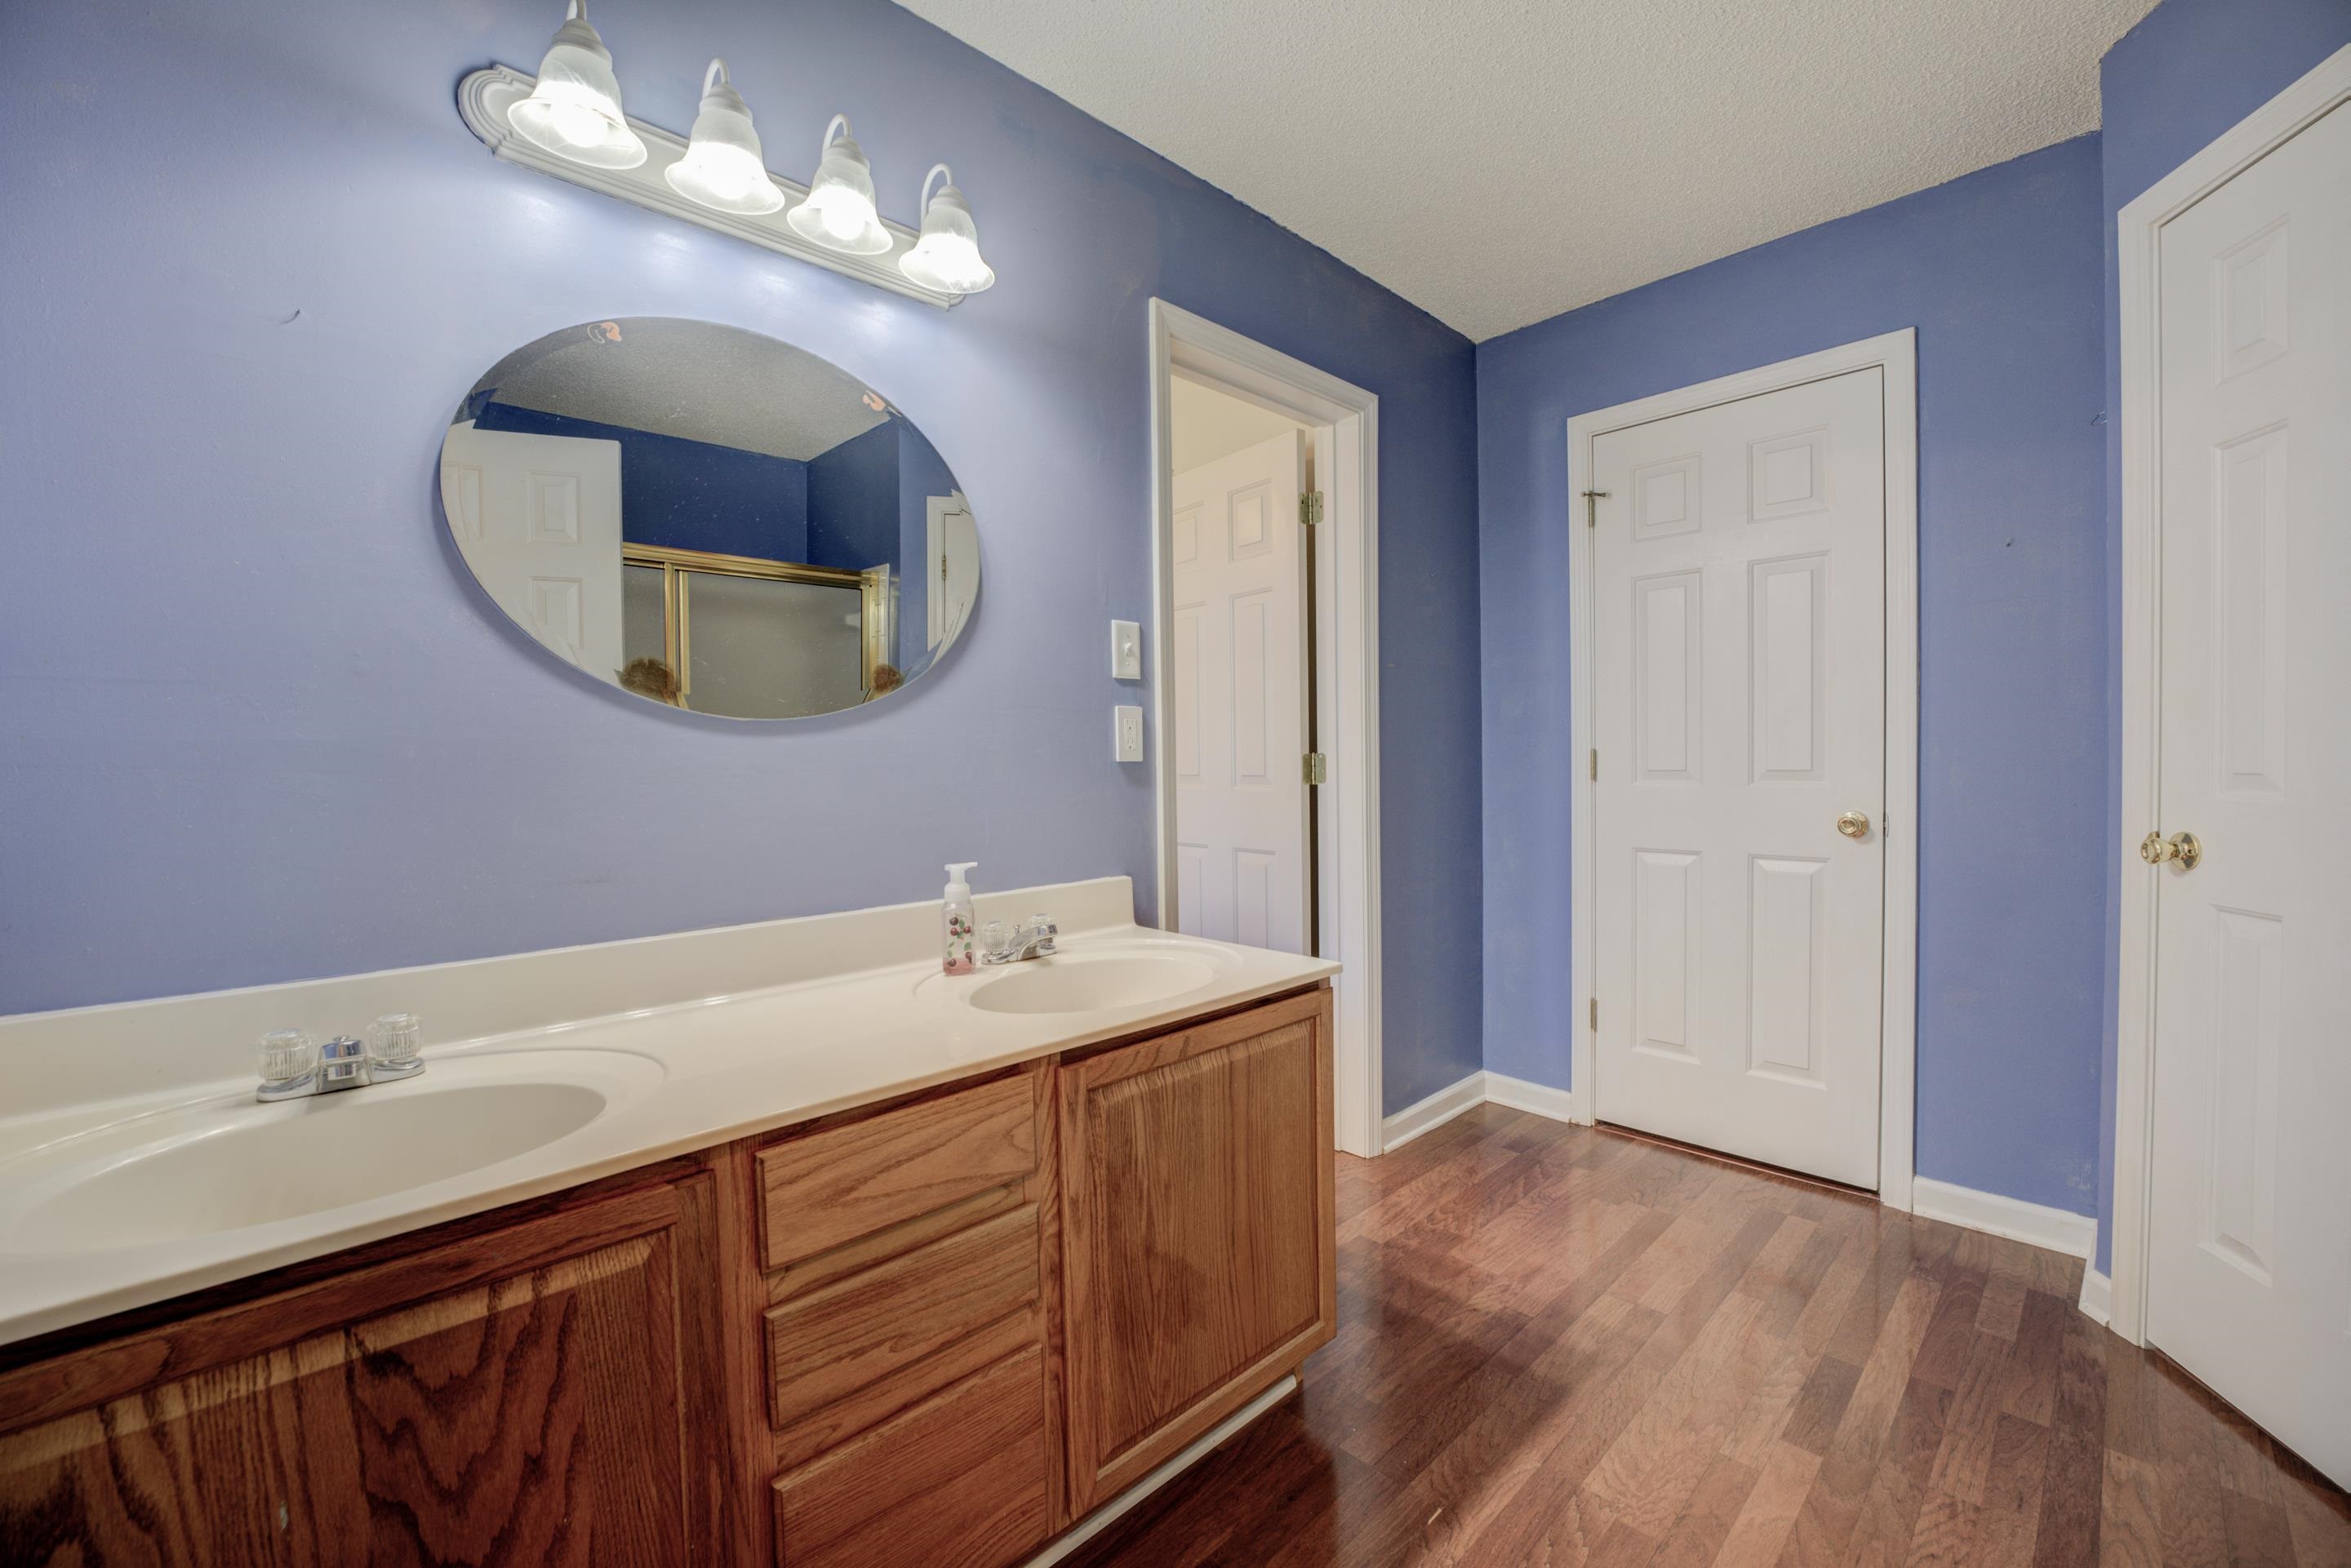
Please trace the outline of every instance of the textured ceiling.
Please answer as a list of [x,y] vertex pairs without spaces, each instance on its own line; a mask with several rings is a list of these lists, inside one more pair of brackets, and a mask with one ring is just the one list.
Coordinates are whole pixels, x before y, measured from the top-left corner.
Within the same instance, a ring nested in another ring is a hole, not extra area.
[[[909,8],[1232,194],[1478,340],[2097,127],[2097,59],[2154,0],[902,0]],[[984,176],[967,182],[985,219]]]

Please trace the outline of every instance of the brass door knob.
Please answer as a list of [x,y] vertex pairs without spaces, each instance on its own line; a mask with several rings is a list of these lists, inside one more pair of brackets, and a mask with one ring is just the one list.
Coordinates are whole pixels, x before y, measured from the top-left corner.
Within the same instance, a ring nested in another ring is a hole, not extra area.
[[1837,831],[1846,837],[1858,840],[1867,835],[1870,823],[1868,815],[1865,812],[1849,810],[1841,814],[1836,821]]
[[2141,859],[2152,866],[2176,861],[2183,871],[2193,870],[2201,859],[2200,841],[2190,832],[2182,831],[2167,839],[2158,831],[2150,831],[2138,846]]

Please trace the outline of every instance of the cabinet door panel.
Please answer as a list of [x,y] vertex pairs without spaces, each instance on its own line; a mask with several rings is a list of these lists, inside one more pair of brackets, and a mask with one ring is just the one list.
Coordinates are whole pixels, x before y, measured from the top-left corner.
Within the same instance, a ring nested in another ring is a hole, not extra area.
[[1335,1324],[1328,992],[1319,992],[1071,1064],[1063,1071],[1069,1422],[1073,1509],[1080,1512],[1140,1478],[1329,1340]]
[[[11,1563],[674,1563],[692,1550],[680,1394],[682,1332],[676,1231],[663,1227],[238,1357],[0,1437],[0,1560]],[[250,1312],[254,1337],[265,1344],[271,1302]]]

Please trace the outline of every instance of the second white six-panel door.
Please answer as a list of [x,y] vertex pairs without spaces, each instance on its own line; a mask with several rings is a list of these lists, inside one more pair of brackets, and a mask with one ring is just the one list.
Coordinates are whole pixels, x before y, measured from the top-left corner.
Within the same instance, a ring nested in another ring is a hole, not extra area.
[[1609,433],[1594,439],[1592,486],[1602,491],[1593,538],[1594,681],[1595,1113],[1599,1119],[1867,1188],[1878,1185],[1885,790],[1884,371],[1873,367]]
[[1301,770],[1305,747],[1305,617],[1299,498],[1304,468],[1303,434],[1294,431],[1174,476],[1173,553],[1174,602],[1169,643],[1176,801],[1176,925],[1185,933],[1296,953],[1306,951],[1309,874],[1306,788]]
[[2145,873],[2158,882],[2147,1339],[2338,1482],[2351,1483],[2351,1071],[2337,982],[2351,945],[2351,905],[2331,852],[2351,790],[2351,628],[2339,603],[2351,566],[2345,499],[2351,487],[2351,104],[2335,109],[2165,225],[2160,241],[2160,484],[2159,803],[2159,838],[2191,833],[2202,851],[2193,868],[2175,858]]

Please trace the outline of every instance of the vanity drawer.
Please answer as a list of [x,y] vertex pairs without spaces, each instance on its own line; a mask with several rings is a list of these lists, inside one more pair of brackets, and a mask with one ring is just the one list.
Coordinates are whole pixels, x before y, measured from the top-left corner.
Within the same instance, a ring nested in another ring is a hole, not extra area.
[[766,1312],[771,1420],[779,1429],[1036,1302],[1040,1288],[1040,1212],[1032,1202],[772,1307]]
[[1017,1074],[774,1145],[757,1153],[764,1267],[778,1269],[984,1191],[1025,1178],[1038,1167],[1040,1113],[1035,1074]]
[[1042,1542],[1050,1530],[1051,1448],[1047,1427],[1043,1352],[1033,1346],[973,1374],[839,1448],[778,1478],[772,1486],[777,1561],[785,1568],[993,1568],[1019,1561]]

